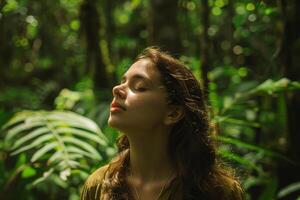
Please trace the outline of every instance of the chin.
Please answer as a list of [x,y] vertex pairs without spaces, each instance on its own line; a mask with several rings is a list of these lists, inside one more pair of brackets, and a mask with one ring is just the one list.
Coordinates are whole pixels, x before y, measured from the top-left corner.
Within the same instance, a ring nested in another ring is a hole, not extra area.
[[114,126],[115,123],[113,119],[112,120],[110,116],[108,120],[108,125],[113,128],[116,128],[114,127],[115,125]]
[[117,130],[120,131],[121,126],[122,128],[122,123],[119,122],[121,121],[111,118],[113,117],[109,117],[108,121],[108,125],[112,128]]
[[130,125],[130,127],[127,123],[126,125],[118,120],[113,119],[109,118],[108,121],[108,125],[112,128],[126,135],[126,133],[131,132],[133,132],[128,130],[132,130],[132,128],[133,126],[135,130],[135,126]]

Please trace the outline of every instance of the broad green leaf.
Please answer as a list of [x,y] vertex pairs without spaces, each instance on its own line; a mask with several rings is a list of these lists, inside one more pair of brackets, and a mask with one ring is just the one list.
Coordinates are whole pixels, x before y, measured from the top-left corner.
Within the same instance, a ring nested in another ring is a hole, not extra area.
[[106,141],[103,140],[98,137],[98,136],[87,131],[82,130],[78,129],[70,128],[58,128],[57,127],[56,132],[60,134],[68,133],[72,133],[73,135],[77,135],[82,137],[85,138],[89,139],[98,143],[103,146],[106,146],[107,145]]
[[224,150],[219,150],[218,153],[223,157],[236,162],[244,166],[245,167],[256,170],[256,171],[260,172],[262,170],[255,165],[255,164],[248,160],[234,153],[229,152]]
[[56,182],[54,183],[62,188],[65,189],[69,188],[68,187],[68,182],[66,180],[62,180],[60,176],[55,174],[53,174],[53,175],[49,177],[53,182]]
[[21,145],[22,145],[26,142],[36,137],[49,132],[49,129],[44,127],[39,127],[41,128],[38,128],[31,132],[26,135],[25,136],[18,139],[16,141],[13,145],[12,149],[16,149],[17,148]]
[[[49,172],[45,173],[44,176],[39,178],[29,186],[32,187],[50,177],[52,180],[55,175],[59,171],[64,171],[68,169],[77,169],[81,167],[81,163],[85,157],[94,160],[102,160],[101,154],[97,151],[93,145],[100,147],[106,147],[108,144],[108,140],[98,127],[96,123],[89,119],[72,112],[62,111],[25,111],[16,114],[6,125],[2,130],[7,131],[6,141],[13,144],[7,148],[12,150],[11,155],[34,153],[31,157],[31,162],[36,162],[44,158],[50,157],[47,161],[47,165],[52,167]],[[32,170],[29,169],[23,173],[25,177],[33,176]]]
[[75,153],[86,156],[86,157],[90,157],[92,159],[94,158],[93,155],[88,152],[81,149],[75,146],[67,146],[67,148],[66,146],[67,152],[71,153]]
[[68,168],[78,168],[80,165],[80,163],[76,161],[70,160],[62,160],[57,164],[59,165],[57,165],[60,170],[62,170]]
[[215,122],[223,123],[227,123],[234,124],[242,126],[248,126],[257,128],[260,127],[260,124],[258,123],[245,120],[238,119],[232,118],[226,116],[222,117],[217,116],[213,119],[217,121]]
[[36,170],[30,166],[27,166],[22,172],[21,176],[23,177],[21,178],[28,178],[33,176],[36,175]]
[[62,141],[66,143],[71,143],[77,145],[77,146],[82,148],[86,150],[91,153],[94,157],[94,159],[101,160],[102,160],[102,156],[99,153],[94,147],[86,142],[83,141],[76,138],[68,137],[62,137]]
[[29,117],[33,117],[31,116],[35,113],[34,112],[28,111],[22,111],[17,113],[1,128],[4,129],[5,129],[13,125],[21,122],[26,120]]
[[68,127],[78,128],[86,130],[95,134],[99,134],[103,135],[103,134],[100,130],[97,132],[96,133],[94,129],[90,129],[90,126],[85,126],[85,124],[81,124],[71,121],[48,121],[47,124],[52,125],[50,126],[54,128],[65,127],[65,128]]
[[11,129],[9,129],[7,134],[5,140],[9,141],[10,140],[18,134],[24,131],[31,129],[35,127],[43,126],[46,123],[42,122],[37,122],[33,123],[23,123],[14,127]]
[[263,93],[270,94],[291,90],[299,90],[300,88],[300,82],[292,81],[286,78],[279,79],[281,80],[276,81],[269,79],[265,81],[261,84],[259,85],[255,88],[250,91],[249,94],[265,94]]
[[273,157],[276,157],[284,160],[293,164],[297,164],[296,163],[285,156],[276,152],[271,151],[255,145],[244,142],[240,140],[228,137],[220,136],[216,136],[215,139],[222,142],[231,144],[244,148],[251,150],[258,151],[258,152],[262,152],[266,155]]
[[40,177],[34,181],[29,186],[29,188],[33,188],[34,187],[38,184],[44,181],[50,177],[53,173],[54,172],[54,168],[50,168],[50,169],[42,174],[44,175]]
[[47,160],[48,164],[52,164],[54,162],[59,161],[64,158],[63,153],[64,153],[63,150],[59,150],[57,151],[53,154],[52,155],[48,160],[48,162]]
[[40,149],[34,153],[31,159],[31,162],[34,162],[44,155],[48,152],[52,150],[59,145],[58,144],[58,143],[51,142],[53,143],[49,143],[44,146]]
[[279,198],[285,197],[286,196],[290,194],[291,193],[298,191],[300,191],[300,182],[296,182],[294,183],[293,183],[287,186],[280,190],[277,196]]
[[49,120],[58,120],[75,123],[81,124],[87,127],[93,131],[94,132],[100,132],[100,130],[97,125],[97,124],[93,122],[93,121],[89,119],[74,113],[70,112],[62,111],[64,112],[58,111],[54,111],[48,115],[47,118]]
[[11,155],[15,155],[28,150],[36,147],[40,145],[44,142],[46,141],[50,141],[53,140],[53,135],[49,134],[45,134],[47,135],[44,135],[36,139],[30,144],[22,147],[18,149],[17,149],[11,153]]
[[79,154],[75,154],[69,153],[68,156],[70,160],[78,160],[79,158],[83,158],[84,156]]
[[243,182],[243,189],[247,191],[248,190],[252,187],[259,185],[261,185],[263,182],[262,177],[252,176],[249,177],[245,180]]
[[69,152],[58,151],[54,153],[48,160],[48,164],[52,164],[60,162],[64,162],[68,163],[73,160],[75,160],[79,158],[83,158],[84,156],[84,155],[76,153],[76,154]]

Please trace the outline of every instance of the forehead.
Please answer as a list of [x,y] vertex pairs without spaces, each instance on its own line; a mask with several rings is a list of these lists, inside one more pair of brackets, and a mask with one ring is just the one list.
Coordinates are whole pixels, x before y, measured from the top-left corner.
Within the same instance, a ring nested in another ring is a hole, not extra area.
[[140,59],[131,65],[130,67],[124,75],[124,77],[128,78],[133,77],[136,75],[140,75],[145,77],[146,78],[150,79],[153,83],[160,83],[161,77],[160,73],[158,70],[149,59]]

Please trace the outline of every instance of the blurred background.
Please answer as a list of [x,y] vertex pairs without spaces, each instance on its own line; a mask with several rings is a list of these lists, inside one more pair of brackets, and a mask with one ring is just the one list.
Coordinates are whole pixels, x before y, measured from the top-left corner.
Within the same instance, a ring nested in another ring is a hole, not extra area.
[[203,86],[210,109],[214,137],[220,145],[218,152],[225,162],[234,167],[243,185],[247,200],[300,199],[300,68],[298,59],[300,54],[300,1],[294,0],[113,0],[100,1],[93,0],[0,0],[0,7],[0,170],[0,199],[51,200],[55,199],[78,200],[81,186],[92,171],[105,164],[116,154],[115,140],[118,133],[106,126],[112,87],[119,82],[120,77],[132,63],[135,57],[147,46],[157,45],[171,53],[189,66]]

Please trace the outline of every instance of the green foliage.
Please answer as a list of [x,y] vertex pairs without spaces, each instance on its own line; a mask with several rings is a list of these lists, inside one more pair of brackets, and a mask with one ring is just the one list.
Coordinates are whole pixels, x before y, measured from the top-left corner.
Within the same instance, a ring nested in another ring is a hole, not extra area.
[[5,132],[4,149],[9,150],[11,156],[21,155],[25,156],[28,161],[23,164],[19,170],[22,178],[27,179],[35,176],[35,180],[29,186],[33,187],[48,179],[53,179],[54,183],[61,187],[68,187],[66,181],[68,177],[79,172],[82,173],[89,170],[89,163],[97,163],[107,158],[106,149],[109,148],[107,139],[95,123],[89,119],[69,111],[23,111],[18,113],[3,126],[3,131]]
[[[152,22],[156,14],[161,16],[170,10],[154,10],[150,0],[103,1],[69,0],[49,1],[6,0],[0,3],[0,125],[2,129],[0,136],[0,198],[13,199],[78,199],[79,188],[93,170],[108,162],[116,152],[115,141],[119,134],[107,126],[111,96],[111,88],[96,88],[94,83],[100,80],[96,71],[102,67],[107,74],[109,85],[113,86],[129,67],[137,53],[148,45],[153,45],[160,36],[156,34]],[[199,81],[203,81],[203,61],[208,61],[208,77],[209,81],[208,96],[211,117],[216,133],[215,139],[220,145],[218,153],[228,162],[233,165],[241,176],[247,199],[285,199],[299,194],[299,182],[293,180],[288,185],[283,187],[277,169],[283,163],[289,166],[300,166],[287,152],[291,132],[288,122],[292,120],[288,115],[291,97],[299,93],[300,84],[297,80],[297,56],[293,56],[292,50],[299,51],[299,43],[287,44],[291,37],[284,38],[288,22],[295,26],[298,9],[294,0],[283,4],[278,1],[260,1],[246,0],[242,1],[212,0],[207,1],[179,0],[177,6],[178,15],[173,18],[177,20],[179,41],[174,41],[182,46],[179,52],[172,52],[188,65]],[[98,16],[94,15],[87,21],[82,20],[87,3],[92,3],[98,12]],[[205,25],[203,1],[208,3],[209,23]],[[94,21],[99,22],[99,30],[89,31],[85,28]],[[202,53],[203,47],[208,47],[208,58]],[[102,57],[103,66],[99,60],[90,59],[97,56]],[[207,27],[208,38],[201,40]],[[90,39],[99,37],[99,44]],[[98,63],[94,69],[90,67],[91,63]],[[287,50],[283,48],[285,44],[291,47]],[[167,34],[169,27],[162,27]],[[288,12],[282,10],[286,4]]]
[[[293,183],[289,185],[284,188],[282,188],[279,192],[277,196],[278,199],[281,199],[287,196],[287,195],[296,191],[299,191],[300,189],[300,182],[295,182],[297,183]],[[300,196],[296,199],[298,200],[300,197]]]
[[[276,142],[273,145],[268,137],[263,143],[258,144],[254,142],[256,137],[263,137],[258,135],[258,131],[266,129],[265,134],[274,129],[271,137],[280,138],[282,133],[278,132],[283,130],[286,123],[282,117],[280,122],[273,116],[278,115],[277,112],[283,117],[286,110],[281,106],[286,104],[283,95],[287,94],[299,89],[299,82],[291,81],[286,78],[282,78],[276,81],[269,79],[259,84],[257,81],[247,81],[249,74],[246,67],[238,68],[228,66],[222,66],[211,71],[209,74],[211,80],[210,87],[209,100],[212,106],[211,113],[213,123],[220,131],[215,138],[220,144],[218,153],[226,160],[238,169],[239,173],[243,174],[242,179],[243,186],[246,192],[247,199],[252,199],[250,191],[256,188],[261,188],[261,192],[255,196],[260,200],[269,199],[275,199],[278,193],[278,179],[271,173],[275,168],[274,163],[279,162],[289,163],[290,165],[299,166],[299,164],[280,152],[282,148],[282,144]],[[262,98],[266,101],[277,100],[278,109],[270,108],[265,108],[256,101],[257,98]],[[264,169],[268,165],[268,170]],[[273,139],[272,142],[277,141]]]
[[281,80],[275,81],[269,79],[267,80],[250,91],[249,92],[250,95],[261,94],[266,94],[266,93],[271,95],[277,93],[282,92],[286,92],[292,90],[299,90],[300,88],[300,82],[292,81],[286,78],[282,78]]

